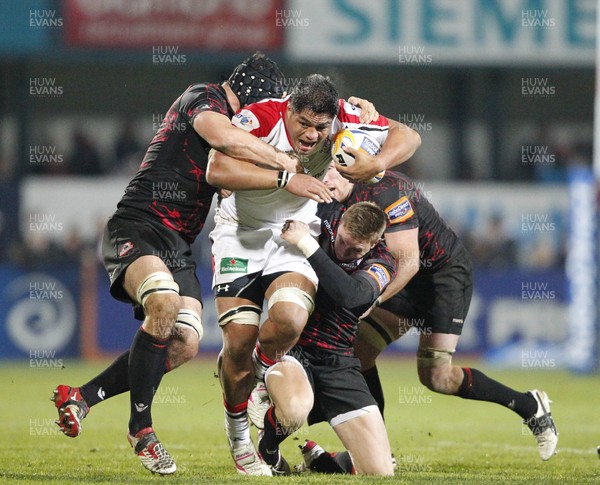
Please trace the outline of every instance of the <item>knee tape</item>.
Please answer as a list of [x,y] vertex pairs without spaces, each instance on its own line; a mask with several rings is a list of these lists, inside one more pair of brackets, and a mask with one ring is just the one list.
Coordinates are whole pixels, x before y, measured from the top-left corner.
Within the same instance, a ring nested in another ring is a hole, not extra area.
[[285,287],[277,290],[272,294],[268,301],[268,310],[276,303],[281,302],[287,302],[296,304],[308,311],[309,315],[314,311],[314,300],[308,293],[298,288],[292,287]]
[[240,305],[242,306],[235,307],[229,310],[220,316],[218,322],[219,326],[223,326],[233,321],[236,324],[259,326],[262,309],[254,305]]
[[446,364],[451,364],[454,350],[440,350],[429,347],[419,347],[417,354],[417,363],[418,367],[427,367],[427,368],[440,366]]
[[137,290],[137,301],[140,305],[144,306],[147,299],[151,294],[158,293],[173,293],[177,295],[179,294],[179,289],[178,285],[174,280],[171,274],[164,272],[156,272],[149,275],[140,285]]
[[201,341],[203,336],[203,327],[201,321],[200,315],[193,310],[187,309],[183,309],[178,312],[176,321],[175,326],[181,328],[190,327],[195,330],[198,335],[198,340]]

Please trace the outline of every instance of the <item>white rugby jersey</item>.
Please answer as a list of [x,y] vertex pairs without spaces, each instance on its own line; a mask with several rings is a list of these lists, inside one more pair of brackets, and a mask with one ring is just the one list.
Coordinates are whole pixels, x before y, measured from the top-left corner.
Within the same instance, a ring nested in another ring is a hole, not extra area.
[[[270,228],[280,232],[283,224],[288,218],[308,223],[314,235],[320,232],[320,221],[316,215],[317,203],[310,199],[296,196],[285,190],[277,189],[256,190],[238,191],[221,202],[215,217],[217,223],[235,224],[248,229]],[[256,136],[267,143],[286,153],[294,153],[284,122],[289,97],[282,99],[268,99],[250,105],[239,111],[232,119],[232,124]],[[361,110],[340,98],[340,107],[338,115],[333,120],[331,133],[335,134],[343,128],[367,130],[382,145],[387,137],[389,126],[388,120],[382,116],[369,125],[361,124],[359,118]],[[323,140],[309,155],[303,157],[302,165],[305,173],[322,180],[331,159],[331,137]]]

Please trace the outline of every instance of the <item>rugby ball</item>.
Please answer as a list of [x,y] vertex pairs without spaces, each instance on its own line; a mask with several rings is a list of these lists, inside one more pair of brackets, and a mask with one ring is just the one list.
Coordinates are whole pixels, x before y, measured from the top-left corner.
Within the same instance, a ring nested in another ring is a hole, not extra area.
[[[376,139],[364,131],[355,129],[345,129],[338,132],[334,137],[332,145],[332,156],[335,162],[343,166],[350,167],[355,163],[355,157],[349,153],[347,153],[342,149],[345,147],[350,147],[367,153],[371,155],[376,155],[381,149],[380,145]],[[366,182],[370,184],[379,182],[385,174],[385,171],[381,171],[373,178]]]

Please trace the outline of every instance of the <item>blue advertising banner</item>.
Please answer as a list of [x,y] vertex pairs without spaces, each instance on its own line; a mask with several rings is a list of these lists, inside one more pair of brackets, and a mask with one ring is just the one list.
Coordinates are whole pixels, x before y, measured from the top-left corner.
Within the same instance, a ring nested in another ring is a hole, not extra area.
[[[458,356],[465,353],[479,353],[491,363],[504,367],[550,369],[566,366],[573,335],[569,326],[566,275],[560,270],[507,270],[477,270],[475,274],[475,289],[471,305],[457,349]],[[28,358],[43,365],[59,365],[63,357],[80,355],[79,339],[80,331],[79,301],[80,297],[79,270],[74,267],[31,272],[0,265],[0,358]],[[97,325],[95,342],[101,354],[116,354],[128,349],[140,323],[134,319],[131,306],[116,300],[110,296],[108,278],[100,267],[97,288]],[[205,332],[200,352],[217,352],[221,347],[222,341],[210,288],[211,268],[202,265],[197,271],[203,287],[204,310],[202,319]],[[409,331],[403,338],[391,345],[387,352],[415,353],[418,345],[418,332]]]
[[505,367],[528,369],[551,369],[565,366],[565,354],[564,350],[568,337],[566,286],[565,275],[561,269],[522,271],[506,270],[502,272],[489,271],[477,273],[475,283],[477,302],[472,317],[476,318],[476,326],[482,333],[482,351],[489,362]]
[[[474,292],[469,312],[457,348],[457,354],[466,353],[480,353],[491,363],[504,367],[525,368],[537,367],[552,368],[565,366],[564,349],[568,339],[566,284],[564,272],[560,269],[548,270],[518,270],[512,269],[498,270],[480,269],[475,272]],[[418,332],[410,332],[390,347],[396,350],[416,352],[418,344]]]
[[46,366],[62,367],[62,358],[75,356],[79,354],[78,338],[79,334],[78,315],[79,297],[79,271],[76,266],[72,266],[29,272],[9,266],[0,266],[0,358],[29,358],[33,366],[41,367]]
[[569,170],[569,194],[572,217],[569,232],[568,249],[566,267],[569,289],[569,341],[568,352],[570,366],[576,371],[589,372],[595,369],[597,364],[598,314],[598,244],[596,196],[596,182],[591,167],[580,167]]

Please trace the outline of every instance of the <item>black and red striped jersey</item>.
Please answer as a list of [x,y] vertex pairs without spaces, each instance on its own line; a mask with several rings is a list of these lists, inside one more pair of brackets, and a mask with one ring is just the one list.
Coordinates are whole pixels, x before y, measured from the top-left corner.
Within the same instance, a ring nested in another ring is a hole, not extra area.
[[319,285],[315,301],[315,307],[298,341],[298,345],[309,348],[314,347],[345,355],[353,355],[353,345],[358,326],[359,317],[372,305],[396,274],[396,262],[382,239],[363,258],[349,262],[341,262],[336,259],[334,245],[341,216],[345,209],[343,205],[335,201],[329,204],[320,204],[317,215],[321,218],[321,234],[319,238],[320,249],[307,259],[319,277]]
[[385,233],[418,228],[418,239],[420,255],[420,265],[419,274],[426,274],[434,272],[447,263],[451,257],[464,249],[458,237],[438,213],[414,181],[404,174],[388,170],[379,183],[371,184],[356,183],[345,205],[348,207],[356,202],[367,201],[373,202],[386,212],[388,219],[388,226]]
[[216,189],[206,182],[206,172],[210,146],[193,128],[194,119],[200,112],[209,111],[219,113],[231,118],[234,113],[228,102],[225,90],[218,84],[200,83],[189,86],[172,105],[166,115],[159,129],[152,140],[138,171],[127,187],[118,207],[123,208],[132,207],[160,220],[163,225],[177,232],[190,244],[203,228]]

